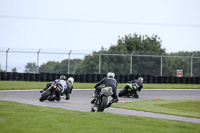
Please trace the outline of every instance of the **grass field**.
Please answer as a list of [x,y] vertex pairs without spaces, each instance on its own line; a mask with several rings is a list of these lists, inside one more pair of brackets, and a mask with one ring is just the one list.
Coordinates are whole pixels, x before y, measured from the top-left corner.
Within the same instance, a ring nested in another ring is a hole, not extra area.
[[[47,82],[37,82],[19,81],[0,81],[0,90],[21,90],[38,89],[42,89],[46,86]],[[198,84],[143,84],[145,90],[146,89],[200,89],[200,85]],[[93,89],[95,83],[76,83],[75,81],[74,85],[74,89]],[[122,89],[124,87],[125,83],[118,83],[118,89]]]
[[147,100],[143,101],[138,101],[122,103],[116,103],[112,104],[112,107],[128,109],[135,110],[143,111],[147,112],[151,112],[165,114],[181,116],[188,117],[200,118],[200,102],[199,100],[189,101],[185,101],[167,100]]
[[[74,111],[56,108],[47,107],[43,107],[19,103],[4,101],[0,101],[0,133],[28,133],[52,133],[56,132],[59,133],[63,132],[68,133],[98,133],[102,132],[107,133],[125,133],[130,132],[153,133],[157,132],[166,133],[170,132],[183,133],[189,132],[192,133],[198,133],[200,130],[200,124],[190,123],[185,122],[143,117],[125,116],[106,113],[100,113],[84,112]],[[199,101],[180,101],[150,100],[148,101],[138,101],[126,103],[117,103],[112,105],[112,107],[125,108],[145,111],[152,112],[156,112],[166,114],[178,115],[190,117],[194,117],[199,118],[200,114],[200,110]],[[19,90],[40,89],[44,88],[47,82],[36,82],[14,81],[0,81],[0,90]],[[190,84],[144,84],[144,89],[200,89],[200,85]],[[74,83],[74,89],[89,89],[94,87],[95,83]],[[118,89],[121,89],[125,84],[125,83],[118,84]]]
[[152,118],[141,117],[127,116],[118,115],[107,113],[101,113],[85,112],[73,111],[64,109],[47,107],[43,107],[13,102],[4,101],[0,101],[0,133],[61,133],[120,133],[132,133],[130,132],[148,133],[199,133],[200,129],[200,124],[191,123],[178,121],[167,120]]

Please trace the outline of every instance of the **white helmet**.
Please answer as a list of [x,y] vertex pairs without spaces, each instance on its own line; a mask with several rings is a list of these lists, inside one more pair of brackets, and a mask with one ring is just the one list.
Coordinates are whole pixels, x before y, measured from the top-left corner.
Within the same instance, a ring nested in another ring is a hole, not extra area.
[[140,77],[137,79],[143,83],[143,79],[144,80],[142,77]]
[[68,83],[69,81],[72,85],[74,81],[74,78],[73,77],[69,77],[68,79]]
[[116,75],[112,72],[108,72],[107,77],[110,78],[114,78],[115,76]]

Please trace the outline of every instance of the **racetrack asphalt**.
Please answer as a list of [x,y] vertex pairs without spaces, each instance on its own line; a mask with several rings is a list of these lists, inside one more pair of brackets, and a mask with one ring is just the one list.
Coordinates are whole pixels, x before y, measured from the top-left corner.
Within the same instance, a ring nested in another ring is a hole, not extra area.
[[[89,112],[91,107],[90,101],[94,90],[90,89],[74,89],[71,95],[71,96],[70,100],[61,99],[61,101],[57,102],[58,101],[51,102],[53,101],[48,101],[40,102],[39,100],[40,94],[39,90],[18,90],[0,91],[0,100],[11,101],[41,106],[54,107],[72,110],[87,112]],[[157,99],[159,96],[159,99],[168,100],[200,100],[200,89],[163,89],[165,90],[157,89],[143,89],[139,94],[140,97],[138,99],[134,98],[119,98],[119,102],[127,102],[145,100],[150,100]],[[116,108],[109,107],[111,108],[105,108],[104,112],[122,115],[136,116],[147,117],[158,118],[162,119],[175,120],[189,122],[195,123],[199,123],[200,125],[200,119],[196,118],[183,117],[179,116],[168,115],[155,113],[139,111]],[[109,101],[111,98],[110,96]]]

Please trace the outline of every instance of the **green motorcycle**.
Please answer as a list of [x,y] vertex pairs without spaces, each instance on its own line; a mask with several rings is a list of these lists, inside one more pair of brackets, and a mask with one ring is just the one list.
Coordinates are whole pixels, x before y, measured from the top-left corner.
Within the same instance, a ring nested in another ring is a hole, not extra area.
[[126,97],[132,97],[139,98],[138,91],[140,91],[139,87],[137,83],[127,83],[123,88],[118,94],[119,97],[125,96]]

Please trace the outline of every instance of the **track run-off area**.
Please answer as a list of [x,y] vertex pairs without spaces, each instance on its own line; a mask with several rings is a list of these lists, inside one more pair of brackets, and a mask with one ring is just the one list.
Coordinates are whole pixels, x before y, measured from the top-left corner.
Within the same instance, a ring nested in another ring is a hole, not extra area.
[[[22,103],[30,104],[39,106],[43,106],[60,108],[79,111],[88,112],[89,112],[91,108],[91,104],[90,103],[94,90],[92,89],[73,89],[70,100],[65,100],[63,97],[60,102],[54,101],[49,101],[45,100],[44,102],[40,102],[39,100],[40,94],[39,90],[4,90],[0,91],[0,100],[11,101]],[[139,93],[139,97],[138,99],[134,98],[129,98],[119,97],[119,102],[128,102],[146,100],[150,100],[157,99],[159,96],[159,99],[168,100],[200,100],[200,89],[142,89]],[[200,119],[196,118],[183,117],[179,116],[168,115],[155,113],[139,111],[116,108],[109,107],[111,108],[107,108],[103,111],[106,113],[110,113],[124,115],[136,116],[147,117],[157,118],[182,121],[196,123],[200,123]],[[111,98],[110,96],[109,101]]]

